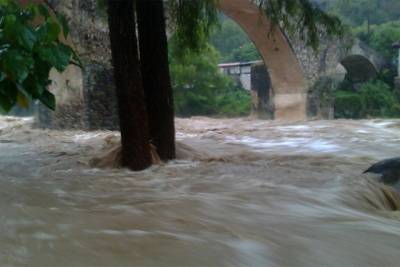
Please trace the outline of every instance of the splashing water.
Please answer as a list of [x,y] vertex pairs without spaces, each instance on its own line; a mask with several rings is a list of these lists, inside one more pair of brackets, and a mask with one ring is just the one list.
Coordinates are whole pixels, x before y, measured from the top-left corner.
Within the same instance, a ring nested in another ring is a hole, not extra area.
[[103,153],[118,142],[118,134],[111,132],[86,133],[75,131],[64,132],[30,129],[31,121],[4,117],[0,121],[0,266],[97,266],[354,266],[400,266],[400,216],[398,210],[398,196],[389,188],[376,184],[373,177],[360,175],[370,164],[384,158],[398,156],[400,121],[395,120],[341,121],[319,121],[287,125],[275,122],[253,121],[244,119],[222,120],[199,118],[177,120],[179,160],[136,173],[125,170],[101,170],[90,167],[89,162],[95,156]]

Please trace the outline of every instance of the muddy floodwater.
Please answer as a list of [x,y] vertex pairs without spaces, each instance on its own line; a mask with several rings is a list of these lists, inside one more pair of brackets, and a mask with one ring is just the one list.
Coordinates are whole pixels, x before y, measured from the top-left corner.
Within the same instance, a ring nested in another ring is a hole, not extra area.
[[0,117],[0,266],[63,267],[196,266],[200,267],[227,266],[253,266],[334,267],[400,266],[400,212],[393,210],[393,203],[388,203],[379,185],[374,182],[375,177],[360,174],[371,165],[381,159],[400,156],[400,120],[320,121],[287,124],[246,119],[225,120],[198,118],[177,120],[177,132],[179,159],[168,164],[155,166],[145,171],[136,173],[125,170],[98,169],[91,167],[92,158],[106,152],[112,145],[118,142],[118,134],[113,132],[87,132],[73,131],[63,132],[31,129],[32,120]]

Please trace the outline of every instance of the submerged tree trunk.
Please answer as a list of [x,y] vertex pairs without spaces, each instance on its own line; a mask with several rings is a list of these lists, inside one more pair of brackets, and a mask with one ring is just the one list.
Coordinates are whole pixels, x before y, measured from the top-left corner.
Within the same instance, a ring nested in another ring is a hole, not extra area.
[[159,155],[162,160],[169,160],[175,158],[175,134],[174,119],[173,96],[170,78],[168,59],[168,49],[164,11],[163,0],[137,0],[137,6],[138,26],[140,50],[140,58],[143,82],[149,119],[149,124],[151,141],[156,148]]
[[149,138],[148,118],[146,110],[142,81],[138,56],[136,30],[136,26],[134,14],[134,0],[108,0],[108,14],[112,55],[113,60],[114,74],[119,111],[122,149],[122,166],[127,167],[133,170],[141,170],[151,166],[151,158]]

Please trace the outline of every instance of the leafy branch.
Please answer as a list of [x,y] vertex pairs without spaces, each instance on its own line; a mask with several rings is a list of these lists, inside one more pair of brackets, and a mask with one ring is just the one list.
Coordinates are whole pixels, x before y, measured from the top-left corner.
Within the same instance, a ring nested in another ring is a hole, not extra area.
[[0,109],[7,112],[13,107],[18,104],[22,107],[28,107],[32,100],[36,99],[40,101],[50,109],[55,109],[55,96],[47,89],[51,83],[49,76],[50,70],[54,67],[58,72],[63,72],[71,62],[80,66],[79,60],[76,54],[70,46],[60,41],[61,33],[66,40],[69,33],[67,20],[61,15],[54,16],[50,14],[47,6],[42,4],[32,4],[22,7],[12,0],[2,0],[0,3]]

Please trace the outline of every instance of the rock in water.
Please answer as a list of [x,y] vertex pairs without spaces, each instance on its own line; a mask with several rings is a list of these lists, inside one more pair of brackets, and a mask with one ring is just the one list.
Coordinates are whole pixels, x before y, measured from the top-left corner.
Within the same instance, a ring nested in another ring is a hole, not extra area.
[[377,163],[373,165],[364,172],[365,173],[373,173],[381,175],[381,182],[382,182],[387,185],[395,187],[395,188],[399,193],[400,191],[400,157],[395,157],[397,158],[386,159]]

